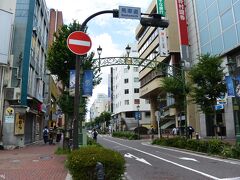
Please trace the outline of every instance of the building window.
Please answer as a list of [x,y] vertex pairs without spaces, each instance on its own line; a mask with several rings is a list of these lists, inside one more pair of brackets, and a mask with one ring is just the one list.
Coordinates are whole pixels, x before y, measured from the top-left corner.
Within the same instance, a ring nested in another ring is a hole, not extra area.
[[150,117],[151,115],[150,111],[146,112],[145,113],[145,117]]
[[135,116],[134,117],[135,113],[134,111],[128,111],[125,113],[125,117],[128,118],[134,118]]
[[128,83],[128,79],[124,79],[124,82],[125,84]]
[[134,93],[139,93],[139,88],[134,88]]
[[138,72],[138,67],[135,67],[133,68],[134,72]]
[[139,82],[139,78],[138,77],[134,77],[134,82]]
[[129,105],[129,100],[126,100],[124,101],[125,105]]
[[134,99],[134,104],[140,104],[140,99]]
[[125,89],[124,92],[125,94],[129,94],[129,89]]
[[145,102],[145,104],[150,104],[150,100],[146,99]]

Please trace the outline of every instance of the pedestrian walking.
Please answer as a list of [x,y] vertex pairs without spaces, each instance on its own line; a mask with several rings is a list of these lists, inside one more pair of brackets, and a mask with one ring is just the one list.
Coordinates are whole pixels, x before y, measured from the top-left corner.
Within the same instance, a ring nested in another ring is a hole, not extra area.
[[94,140],[97,141],[97,137],[98,133],[94,127],[92,134]]
[[177,135],[177,128],[175,126],[172,130],[172,135],[175,136]]
[[192,139],[192,135],[195,130],[194,129],[192,126],[188,126],[187,131],[188,129],[188,135],[190,139]]
[[154,137],[154,129],[152,125],[151,127],[150,134],[151,134],[151,138],[153,141]]
[[49,131],[47,126],[45,126],[45,128],[43,130],[43,135],[44,143],[46,144],[48,141]]

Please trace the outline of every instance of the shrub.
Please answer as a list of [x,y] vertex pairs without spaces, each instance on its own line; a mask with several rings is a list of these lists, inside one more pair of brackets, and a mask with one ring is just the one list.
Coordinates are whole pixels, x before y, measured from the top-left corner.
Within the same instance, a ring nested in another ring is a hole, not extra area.
[[82,147],[78,150],[72,151],[72,152],[68,157],[67,166],[74,180],[86,180],[93,179],[91,180],[97,179],[96,172],[96,166],[97,162],[101,162],[104,166],[105,180],[110,180],[115,179],[113,180],[121,179],[121,177],[124,173],[125,169],[125,162],[124,158],[120,153],[113,151],[112,150],[97,146],[85,146],[87,147]]
[[224,147],[224,143],[216,139],[211,139],[213,140],[209,140],[208,143],[208,153],[215,154],[221,154],[222,150],[223,152]]
[[234,158],[240,159],[240,146],[238,145],[236,146],[232,146],[231,151],[231,157]]
[[132,132],[126,131],[119,131],[117,132],[113,132],[112,135],[113,137],[126,138],[130,140],[133,140],[138,139],[138,135]]
[[55,154],[60,155],[69,154],[70,153],[70,149],[64,149],[60,147],[59,146],[55,152]]

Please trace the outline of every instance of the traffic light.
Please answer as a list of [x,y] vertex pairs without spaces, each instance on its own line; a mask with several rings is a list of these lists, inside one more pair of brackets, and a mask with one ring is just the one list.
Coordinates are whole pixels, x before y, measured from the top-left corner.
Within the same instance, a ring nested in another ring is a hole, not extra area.
[[167,20],[156,17],[152,16],[154,17],[141,17],[140,22],[141,25],[144,26],[149,26],[156,27],[167,28],[169,25],[169,21]]

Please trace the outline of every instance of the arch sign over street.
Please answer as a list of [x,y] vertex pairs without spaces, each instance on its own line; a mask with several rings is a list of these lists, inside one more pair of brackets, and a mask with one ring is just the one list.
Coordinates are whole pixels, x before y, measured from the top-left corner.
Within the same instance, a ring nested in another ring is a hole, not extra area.
[[87,53],[91,48],[92,44],[90,37],[85,33],[81,31],[74,31],[68,36],[67,41],[67,45],[71,52],[72,51],[74,54],[79,55],[83,55]]

